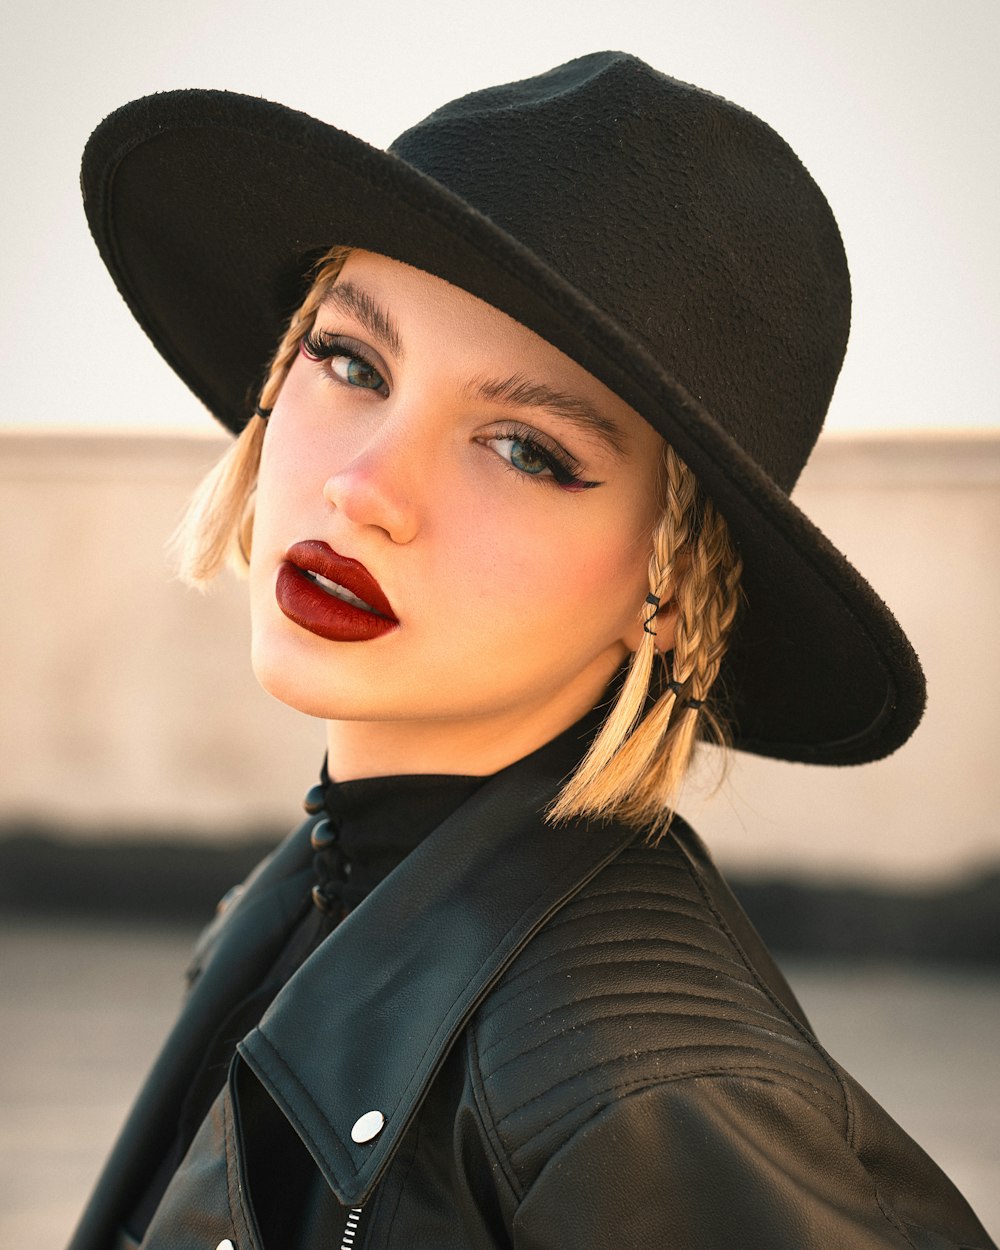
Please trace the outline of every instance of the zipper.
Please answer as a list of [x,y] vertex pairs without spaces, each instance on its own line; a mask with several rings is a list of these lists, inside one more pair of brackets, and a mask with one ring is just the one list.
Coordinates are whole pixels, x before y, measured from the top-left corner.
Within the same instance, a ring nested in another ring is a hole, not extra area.
[[340,1250],[353,1250],[355,1240],[362,1212],[362,1207],[356,1207],[349,1210],[346,1225],[341,1244]]

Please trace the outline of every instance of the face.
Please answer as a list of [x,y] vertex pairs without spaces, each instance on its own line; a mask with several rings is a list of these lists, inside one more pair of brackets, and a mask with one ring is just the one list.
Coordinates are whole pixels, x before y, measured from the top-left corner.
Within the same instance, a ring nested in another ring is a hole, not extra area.
[[290,369],[267,425],[256,496],[250,577],[254,671],[276,698],[330,722],[331,773],[343,777],[388,771],[489,773],[542,744],[589,710],[640,636],[662,440],[634,411],[558,350],[502,313],[440,279],[375,254],[353,252]]

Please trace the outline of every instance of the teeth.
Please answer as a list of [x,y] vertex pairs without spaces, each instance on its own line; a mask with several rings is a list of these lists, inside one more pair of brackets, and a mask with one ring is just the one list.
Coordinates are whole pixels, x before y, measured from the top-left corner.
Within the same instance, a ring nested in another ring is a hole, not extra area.
[[331,596],[357,607],[370,612],[376,611],[370,605],[339,584],[314,572],[306,571],[306,576]]

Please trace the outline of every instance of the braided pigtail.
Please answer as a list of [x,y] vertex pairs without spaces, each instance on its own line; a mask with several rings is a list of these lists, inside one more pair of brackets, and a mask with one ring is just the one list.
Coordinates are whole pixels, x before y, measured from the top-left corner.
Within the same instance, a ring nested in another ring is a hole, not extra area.
[[726,735],[724,722],[709,700],[726,651],[741,601],[740,586],[741,562],[731,546],[727,527],[710,502],[704,501],[696,540],[691,545],[688,568],[676,591],[677,615],[670,686],[676,702],[669,758],[663,761],[663,782],[671,792],[675,791],[687,770],[698,734],[723,743]]
[[670,809],[689,766],[697,741],[703,737],[725,742],[725,722],[709,700],[739,609],[741,562],[731,543],[725,522],[700,489],[693,474],[670,447],[665,448],[661,482],[665,505],[653,535],[649,574],[651,596],[665,606],[671,599],[677,611],[672,665],[655,649],[655,621],[649,600],[643,606],[644,631],[618,697],[581,764],[563,788],[548,815],[555,823],[583,816],[618,819],[649,829],[652,839],[661,836],[670,825]]
[[329,250],[316,265],[307,295],[291,318],[271,362],[254,414],[234,443],[199,484],[169,544],[176,554],[180,578],[189,584],[203,587],[228,564],[243,574],[248,567],[253,517],[252,505],[267,417],[277,400],[288,371],[306,334],[310,331],[319,308],[347,258],[350,249],[337,247]]

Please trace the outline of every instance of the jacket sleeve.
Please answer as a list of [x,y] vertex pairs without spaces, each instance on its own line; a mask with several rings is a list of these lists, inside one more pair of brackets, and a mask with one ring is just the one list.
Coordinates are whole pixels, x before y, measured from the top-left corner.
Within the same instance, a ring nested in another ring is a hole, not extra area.
[[915,1145],[912,1158],[892,1159],[892,1145],[880,1144],[873,1164],[889,1178],[881,1184],[829,1115],[787,1085],[754,1076],[712,1077],[678,1080],[628,1094],[609,1105],[584,1124],[547,1163],[520,1203],[514,1221],[514,1250],[554,1250],[558,1248],[655,1247],[659,1250],[962,1250],[997,1250],[963,1199]]

